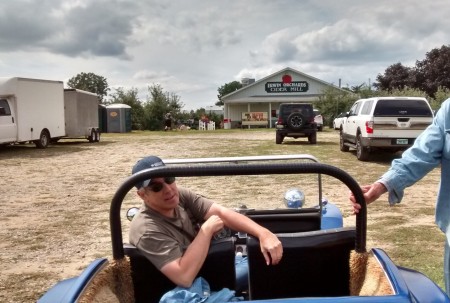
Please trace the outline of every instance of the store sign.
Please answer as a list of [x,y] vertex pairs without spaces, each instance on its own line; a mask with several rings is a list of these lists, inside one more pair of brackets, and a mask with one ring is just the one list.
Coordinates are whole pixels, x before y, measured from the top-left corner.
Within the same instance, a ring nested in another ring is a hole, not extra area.
[[267,82],[265,85],[265,91],[268,93],[284,93],[303,92],[307,92],[309,88],[309,86],[308,82],[304,81],[294,81],[290,82]]

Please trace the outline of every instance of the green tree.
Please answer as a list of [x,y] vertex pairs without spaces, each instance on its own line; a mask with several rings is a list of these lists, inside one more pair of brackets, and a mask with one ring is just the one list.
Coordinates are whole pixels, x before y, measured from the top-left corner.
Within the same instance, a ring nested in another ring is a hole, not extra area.
[[142,130],[144,126],[144,108],[141,102],[138,97],[138,88],[133,88],[126,90],[121,87],[115,89],[115,91],[110,97],[111,103],[119,103],[128,105],[131,107],[131,111],[132,129],[135,130]]
[[97,94],[100,103],[102,103],[107,94],[109,90],[108,84],[106,78],[100,76],[93,73],[85,73],[83,72],[73,77],[68,80],[67,85],[72,88],[83,90]]
[[393,89],[390,91],[384,91],[386,90],[379,91],[377,95],[382,97],[386,96],[396,96],[415,97],[421,97],[428,98],[427,94],[419,89],[415,88],[405,87],[402,89]]
[[168,102],[169,105],[169,109],[174,117],[179,118],[181,111],[184,106],[184,104],[180,101],[180,97],[176,94],[172,92],[170,93],[166,92],[166,98]]
[[443,45],[441,48],[436,48],[427,53],[425,59],[421,61],[416,61],[415,67],[406,67],[399,63],[394,64],[388,67],[383,74],[379,74],[376,79],[378,82],[373,83],[375,87],[382,91],[385,90],[390,92],[396,89],[399,90],[409,87],[423,91],[433,99],[439,88],[450,89],[450,46]]
[[348,111],[353,103],[357,100],[359,96],[350,91],[336,89],[334,88],[328,88],[323,91],[323,95],[319,96],[319,101],[315,104],[315,108],[319,109],[321,113],[324,118],[324,125],[331,126],[334,119],[336,117],[342,112]]
[[161,85],[157,84],[152,84],[154,85],[148,87],[149,96],[148,94],[146,105],[145,103],[144,108],[144,128],[150,130],[162,130],[164,123],[164,117],[167,112],[171,112],[172,116],[175,121],[179,120],[180,116],[180,112],[184,105],[180,101],[180,97],[174,93],[169,93],[164,91]]
[[439,87],[435,94],[434,93],[434,98],[429,98],[431,106],[434,110],[438,110],[443,102],[447,99],[450,98],[450,89],[442,87]]
[[237,81],[233,81],[225,84],[218,88],[218,92],[219,94],[217,96],[219,101],[215,103],[216,106],[220,106],[224,105],[223,100],[222,102],[222,97],[239,89],[242,88],[242,84],[241,83]]
[[413,84],[414,73],[412,68],[403,66],[401,63],[397,63],[390,66],[385,70],[384,75],[380,74],[376,77],[376,81],[379,81],[373,84],[378,90],[382,90],[391,91],[395,89],[402,89],[409,86],[411,87]]
[[434,97],[434,95],[440,87],[450,89],[450,46],[443,45],[440,49],[434,49],[427,53],[424,60],[416,62],[415,76],[416,80],[415,87],[425,91],[429,96]]

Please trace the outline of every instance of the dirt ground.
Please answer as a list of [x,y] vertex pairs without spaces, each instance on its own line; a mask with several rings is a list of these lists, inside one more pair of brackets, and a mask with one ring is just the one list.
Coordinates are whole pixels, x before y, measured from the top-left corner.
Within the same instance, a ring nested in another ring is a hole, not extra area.
[[[86,141],[63,141],[44,150],[35,149],[33,145],[20,145],[0,150],[1,167],[0,172],[1,203],[0,256],[1,267],[0,284],[0,302],[34,302],[48,289],[59,280],[76,276],[94,259],[111,255],[109,224],[109,204],[116,188],[129,174],[134,163],[141,157],[152,154],[168,158],[185,158],[221,156],[221,150],[227,150],[227,156],[244,154],[238,147],[233,153],[232,142],[246,142],[247,155],[256,155],[261,145],[273,145],[276,150],[284,150],[284,154],[298,147],[301,154],[303,145],[295,146],[289,145],[275,146],[273,132],[217,132],[213,134],[196,131],[169,134],[161,133],[124,134],[104,135],[101,142],[91,144]],[[277,191],[286,189],[273,184],[274,180],[266,178],[256,178],[243,190],[251,194],[238,201],[231,198],[229,193],[219,188],[213,178],[198,180],[185,180],[186,185],[230,206],[235,207],[242,203],[252,207],[260,206],[261,201],[256,194],[267,197],[266,208],[281,206]],[[422,201],[427,201],[429,208],[433,208],[439,176],[438,172],[434,172],[414,188]],[[333,185],[324,193],[346,208],[346,220],[355,220],[349,214],[348,191],[345,187]],[[360,163],[350,168],[353,174],[362,174],[372,170],[369,165],[377,166],[375,173],[367,178],[360,177],[357,181],[366,183],[390,164],[383,162],[364,165]],[[319,143],[329,144],[338,152],[336,131],[319,133]],[[122,206],[123,214],[129,206],[139,206],[138,198],[131,192]],[[433,226],[433,212],[415,218],[415,222]],[[241,180],[223,179],[229,187],[239,187]],[[337,157],[329,159],[328,163],[338,165],[342,160]],[[125,241],[127,237],[127,221],[123,225]],[[372,220],[383,215],[381,211],[373,214]],[[418,207],[413,203],[405,203],[406,207]],[[354,159],[354,153],[345,156]]]

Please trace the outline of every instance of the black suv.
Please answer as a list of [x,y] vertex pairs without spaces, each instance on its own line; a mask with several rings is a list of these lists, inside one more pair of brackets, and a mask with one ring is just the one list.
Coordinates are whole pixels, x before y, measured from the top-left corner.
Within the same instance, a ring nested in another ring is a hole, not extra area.
[[309,144],[317,144],[317,126],[314,120],[315,115],[314,113],[312,104],[306,103],[282,103],[279,107],[279,114],[276,126],[276,144],[281,144],[286,136],[295,138],[304,137],[308,137]]

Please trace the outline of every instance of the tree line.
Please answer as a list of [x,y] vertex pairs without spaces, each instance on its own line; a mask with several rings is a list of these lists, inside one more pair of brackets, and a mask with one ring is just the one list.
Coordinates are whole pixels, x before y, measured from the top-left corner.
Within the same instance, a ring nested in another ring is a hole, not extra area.
[[[363,84],[356,86],[341,88],[330,88],[326,90],[315,105],[325,118],[325,123],[330,127],[334,118],[342,112],[348,111],[353,103],[359,99],[380,96],[402,96],[423,97],[427,98],[433,109],[438,109],[443,101],[450,97],[450,46],[443,45],[442,47],[433,49],[425,55],[425,60],[417,60],[414,67],[403,66],[400,62],[388,66],[383,74],[378,74],[375,82],[371,85]],[[131,108],[132,130],[161,130],[163,126],[164,115],[170,111],[176,122],[195,126],[199,120],[206,119],[215,121],[217,125],[223,120],[223,116],[208,112],[203,108],[187,113],[183,111],[184,105],[177,94],[167,92],[158,84],[149,85],[147,99],[143,101],[139,99],[137,88],[125,89],[121,87],[116,89],[106,98],[110,90],[106,78],[92,73],[81,73],[68,80],[68,87],[89,91],[97,94],[100,103],[106,104],[117,103],[128,104]],[[222,97],[241,88],[242,84],[236,80],[218,87],[218,101],[214,104],[219,106],[223,105]]]
[[108,95],[109,89],[107,79],[99,75],[92,73],[81,73],[68,80],[67,84],[69,87],[88,91],[96,94],[99,100],[99,104],[107,105],[117,103],[125,104],[131,107],[131,120],[133,130],[162,130],[164,123],[164,115],[171,111],[175,126],[180,123],[195,128],[198,124],[199,120],[206,119],[214,121],[218,125],[224,118],[213,112],[208,112],[203,108],[188,112],[183,111],[184,105],[177,94],[170,92],[166,92],[160,84],[153,84],[148,87],[148,92],[146,100],[140,100],[137,88],[126,89],[122,87],[115,88],[113,92]]

